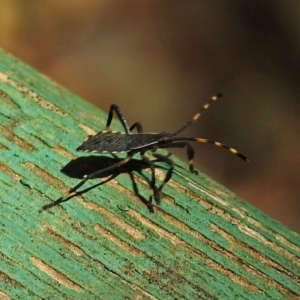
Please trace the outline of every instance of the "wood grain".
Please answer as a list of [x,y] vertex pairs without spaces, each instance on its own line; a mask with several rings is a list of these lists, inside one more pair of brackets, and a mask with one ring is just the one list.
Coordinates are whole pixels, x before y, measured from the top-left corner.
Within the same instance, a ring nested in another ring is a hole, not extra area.
[[[46,211],[41,211],[42,206],[56,200],[66,191],[80,180],[84,174],[111,163],[113,159],[110,155],[94,156],[79,153],[74,151],[89,134],[102,130],[106,121],[106,114],[5,52],[0,51],[0,181],[1,193],[0,234],[0,299],[210,299],[300,299],[300,240],[298,235],[247,203],[241,200],[233,193],[203,174],[193,175],[188,170],[187,164],[175,158],[176,166],[174,175],[163,191],[163,201],[152,215],[143,202],[148,200],[151,194],[148,181],[150,177],[149,171],[139,164],[138,157],[111,180],[101,184],[107,177],[87,182],[83,189],[99,185],[85,193]],[[165,172],[162,165],[156,171],[158,179],[163,180]],[[120,130],[118,122],[114,120],[113,127]]]

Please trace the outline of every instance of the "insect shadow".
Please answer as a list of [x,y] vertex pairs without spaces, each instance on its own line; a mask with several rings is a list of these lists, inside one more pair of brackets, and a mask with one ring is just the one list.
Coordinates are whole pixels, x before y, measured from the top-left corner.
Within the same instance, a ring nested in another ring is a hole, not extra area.
[[[110,181],[119,175],[125,173],[129,174],[130,178],[131,178],[133,190],[136,195],[148,208],[150,212],[154,212],[152,200],[152,195],[148,200],[139,193],[138,186],[133,175],[133,172],[137,172],[149,185],[152,188],[155,200],[160,199],[160,196],[155,196],[156,194],[161,192],[161,187],[157,188],[153,188],[151,180],[142,171],[151,167],[142,160],[133,158],[126,164],[112,171],[108,171],[103,173],[97,177],[98,179],[105,178],[105,179],[83,190],[76,192],[65,197],[61,197],[53,202],[43,206],[41,210],[46,210],[61,203],[65,202],[76,196],[82,195]],[[81,179],[86,174],[92,173],[99,169],[103,169],[118,162],[123,160],[123,158],[102,156],[86,156],[82,157],[79,157],[66,164],[60,171],[71,178]],[[151,162],[155,168],[169,169],[154,163],[164,161],[164,159],[158,157],[151,161]],[[170,155],[162,156],[164,158]]]

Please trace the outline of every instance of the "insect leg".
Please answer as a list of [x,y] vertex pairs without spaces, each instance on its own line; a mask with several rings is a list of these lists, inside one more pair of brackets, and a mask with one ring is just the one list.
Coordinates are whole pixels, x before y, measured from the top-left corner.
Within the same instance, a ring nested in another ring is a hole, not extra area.
[[[153,160],[150,160],[142,151],[141,155],[143,161],[150,167],[152,176],[151,179],[150,186],[153,191],[153,195],[156,203],[159,204],[161,201],[161,192],[164,186],[170,179],[172,175],[174,167],[172,160],[168,158],[169,154],[167,155],[156,154],[158,153],[151,154],[157,159]],[[155,170],[156,166],[154,163],[157,162],[164,162],[168,164],[170,168],[169,168],[165,177],[162,183],[159,188],[156,187],[156,183]],[[149,201],[148,206],[151,212],[154,212],[152,202],[152,197],[150,197]]]
[[[151,188],[153,192],[153,196],[154,196],[156,202],[159,202],[159,200],[158,200],[160,197],[159,189],[157,189],[155,183],[156,185],[155,170],[155,166],[153,162],[147,157],[145,155],[143,151],[141,154],[142,160],[150,167],[152,178],[151,176],[150,188]],[[152,202],[152,198],[151,196],[148,205],[149,208],[152,213],[153,211]]]
[[113,114],[114,111],[116,113],[119,120],[123,126],[124,129],[127,134],[128,134],[135,128],[137,128],[137,130],[140,134],[141,133],[143,132],[141,123],[139,122],[134,123],[130,128],[121,110],[117,104],[112,104],[110,108],[106,125],[106,130],[109,130],[111,122],[112,122]]
[[[155,161],[159,161],[167,163],[169,166],[169,168],[165,177],[161,185],[158,189],[159,192],[161,192],[165,184],[170,180],[173,173],[174,167],[173,161],[170,159],[169,158],[169,154],[167,155],[163,155],[156,153],[151,154],[158,159]],[[159,199],[156,201],[159,202],[160,198],[159,196]]]
[[140,122],[137,122],[135,123],[129,128],[130,132],[135,128],[137,128],[138,133],[142,133],[143,131],[142,126]]
[[194,174],[198,174],[198,171],[194,169],[193,162],[194,154],[194,150],[192,146],[187,142],[174,142],[172,143],[165,146],[167,147],[161,146],[159,147],[164,148],[182,148],[186,147],[186,151],[189,163],[189,167],[190,171]]
[[117,104],[112,104],[110,108],[106,125],[106,130],[109,130],[111,122],[112,122],[113,112],[115,112],[120,121],[123,126],[124,129],[127,134],[131,131],[125,118],[121,110]]
[[113,171],[114,170],[125,164],[129,161],[130,161],[134,153],[130,154],[128,154],[128,156],[122,160],[110,166],[94,172],[88,175],[85,175],[81,181],[67,192],[67,193],[60,198],[60,202],[62,202],[66,199],[75,195],[76,195],[76,190],[82,186],[85,182],[91,179],[95,178],[104,173]]

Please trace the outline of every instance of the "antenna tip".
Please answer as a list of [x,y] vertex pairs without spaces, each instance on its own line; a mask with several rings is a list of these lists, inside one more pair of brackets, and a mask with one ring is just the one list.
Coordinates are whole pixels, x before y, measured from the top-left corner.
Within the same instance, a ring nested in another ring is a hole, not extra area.
[[210,98],[213,100],[214,101],[215,101],[221,97],[223,96],[221,95],[223,94],[219,93]]
[[247,162],[251,161],[244,155],[240,153],[237,153],[238,156]]

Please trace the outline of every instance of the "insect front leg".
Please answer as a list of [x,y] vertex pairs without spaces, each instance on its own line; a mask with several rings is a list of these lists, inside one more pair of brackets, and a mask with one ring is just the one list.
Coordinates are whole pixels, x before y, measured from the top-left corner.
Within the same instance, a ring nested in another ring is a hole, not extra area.
[[[142,152],[141,155],[143,161],[150,167],[151,173],[152,177],[151,175],[150,188],[152,189],[154,198],[155,198],[155,201],[158,202],[157,199],[159,199],[160,194],[158,189],[156,187],[155,169],[155,166],[153,162],[146,156],[144,152]],[[149,210],[154,213],[152,201],[152,197],[150,197],[148,204]]]
[[155,161],[159,161],[164,162],[169,165],[169,168],[163,181],[161,185],[158,189],[159,193],[159,197],[157,201],[159,204],[161,196],[160,195],[163,188],[171,178],[173,173],[174,168],[174,164],[172,160],[170,159],[169,158],[170,154],[166,155],[163,155],[156,153],[151,154],[158,159]]
[[194,155],[194,150],[193,148],[189,143],[185,142],[186,143],[182,143],[182,147],[186,147],[187,157],[188,157],[189,167],[190,171],[194,174],[198,174],[198,171],[194,169],[193,163]]
[[[156,158],[155,160],[151,160],[142,153],[142,157],[143,161],[147,163],[149,166],[151,170],[152,177],[151,179],[150,186],[153,191],[153,195],[156,203],[159,204],[161,201],[161,192],[166,183],[169,181],[172,175],[174,167],[173,161],[167,157],[171,155],[170,154],[166,155],[163,155],[155,153],[151,154]],[[156,181],[155,170],[156,166],[154,163],[157,162],[164,162],[168,164],[169,168],[165,177],[162,183],[157,189],[156,185]],[[149,206],[153,207],[152,206],[152,196],[149,201]]]
[[198,174],[198,171],[194,169],[193,161],[194,155],[194,150],[192,146],[187,142],[174,142],[170,144],[169,143],[166,147],[162,146],[159,147],[163,148],[182,148],[186,147],[186,151],[188,159],[189,164],[189,168],[192,173],[194,174]]

